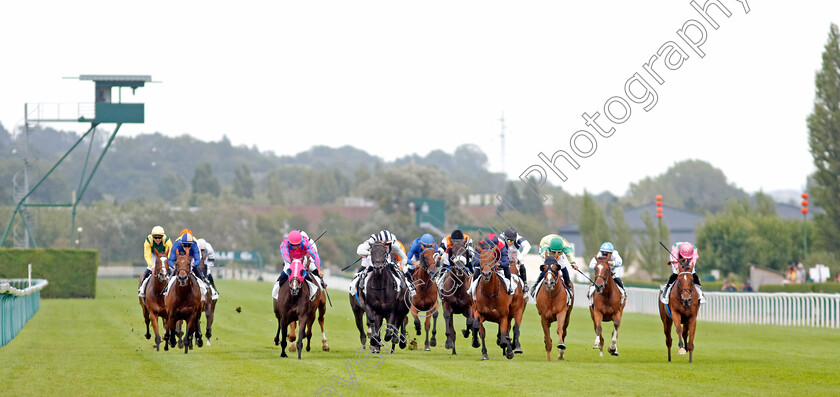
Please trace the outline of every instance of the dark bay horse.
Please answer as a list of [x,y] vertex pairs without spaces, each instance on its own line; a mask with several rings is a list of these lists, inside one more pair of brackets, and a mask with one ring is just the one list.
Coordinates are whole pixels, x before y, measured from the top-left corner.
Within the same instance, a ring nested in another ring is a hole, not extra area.
[[[378,352],[383,343],[380,339],[380,333],[383,321],[388,321],[384,338],[384,342],[392,341],[391,354],[393,352],[398,340],[400,348],[404,349],[407,344],[405,337],[405,321],[410,307],[405,303],[409,301],[407,288],[396,291],[398,285],[389,266],[394,266],[389,261],[388,248],[384,243],[376,242],[371,245],[370,252],[371,263],[367,276],[367,293],[363,288],[359,288],[359,294],[364,304],[365,313],[373,352]],[[359,321],[357,316],[357,326]]]
[[695,290],[692,268],[684,265],[668,296],[668,307],[659,300],[659,310],[664,329],[668,351],[668,361],[671,362],[671,347],[672,343],[671,330],[672,322],[675,327],[679,343],[678,355],[683,355],[687,351],[689,355],[689,364],[693,361],[694,337],[700,304],[699,297]]
[[457,336],[453,322],[453,315],[462,314],[466,319],[466,328],[461,331],[466,339],[472,330],[474,336],[473,347],[479,347],[476,331],[471,327],[474,320],[474,312],[472,300],[468,292],[471,281],[471,275],[466,266],[468,259],[468,252],[465,240],[452,240],[451,254],[449,258],[450,266],[440,278],[440,286],[438,294],[442,303],[444,319],[446,326],[446,337],[445,348],[452,350],[452,354],[456,355],[455,343]]
[[170,345],[174,348],[176,344],[175,330],[177,322],[183,320],[186,325],[186,333],[184,337],[184,344],[185,355],[192,347],[192,340],[195,336],[198,347],[203,347],[203,342],[200,327],[200,315],[202,307],[200,288],[196,279],[192,272],[192,257],[187,253],[183,254],[176,252],[175,273],[176,280],[170,287],[165,299],[167,311],[167,334],[170,342],[164,346],[166,351]]
[[566,347],[564,342],[566,335],[573,304],[571,306],[567,305],[567,292],[561,280],[560,270],[560,266],[556,264],[542,265],[540,270],[546,272],[543,282],[536,294],[536,304],[538,312],[541,318],[542,327],[544,332],[544,342],[548,361],[551,361],[551,354],[552,344],[550,327],[552,323],[557,322],[558,343],[557,347],[559,351],[558,360],[564,360]]
[[167,274],[167,264],[168,256],[164,253],[160,253],[153,248],[153,254],[155,263],[153,269],[152,274],[146,284],[145,289],[145,298],[139,298],[146,326],[146,331],[145,336],[147,340],[151,338],[149,327],[150,321],[155,334],[155,347],[158,352],[161,339],[159,329],[159,318],[162,318],[165,328],[167,312],[164,298],[161,294],[165,288],[169,278]]
[[[520,329],[522,318],[525,308],[527,302],[525,298],[525,294],[521,285],[517,285],[513,295],[511,297],[511,302],[509,314],[509,324],[513,324],[513,348],[514,353],[519,354],[523,352],[519,341]],[[518,258],[518,252],[514,249],[509,249],[510,259],[510,266],[511,274],[519,277],[519,266],[523,266]],[[497,335],[497,342],[499,342],[499,335]]]
[[614,325],[609,349],[609,353],[618,357],[617,344],[617,335],[620,324],[624,306],[626,302],[621,302],[621,292],[618,287],[613,278],[613,273],[608,258],[596,258],[596,262],[594,284],[595,289],[593,300],[593,304],[590,308],[591,317],[593,321],[596,336],[593,348],[600,349],[600,356],[603,357],[603,351],[604,339],[602,335],[602,322],[607,322],[612,321]]
[[[420,266],[413,272],[413,282],[417,293],[408,303],[412,315],[414,319],[414,323],[417,335],[421,335],[421,324],[418,314],[421,310],[426,313],[425,320],[425,330],[426,334],[425,347],[425,351],[431,351],[430,347],[436,346],[436,326],[438,315],[438,288],[431,275],[436,271],[436,267],[438,258],[433,248],[427,248],[420,254]],[[429,337],[429,331],[431,324],[433,318],[434,320],[431,339]]]
[[[203,311],[205,315],[206,323],[206,330],[205,334],[207,339],[207,345],[211,345],[212,329],[212,325],[214,321],[214,313],[217,301],[211,299],[212,295],[212,291],[209,284],[207,286],[207,290],[203,307]],[[202,256],[199,267],[204,274],[207,275],[206,256]]]
[[[481,360],[489,360],[485,342],[485,329],[483,324],[484,320],[499,323],[499,345],[502,349],[503,353],[508,359],[512,359],[514,355],[509,335],[509,329],[511,297],[508,293],[504,282],[498,274],[500,254],[497,248],[491,247],[479,252],[480,271],[481,277],[477,281],[474,306],[475,311],[473,325],[473,329],[477,330],[481,338],[482,355]],[[474,343],[476,338],[474,333]]]
[[277,334],[274,339],[275,345],[281,345],[281,357],[288,357],[286,353],[287,339],[287,329],[289,324],[295,321],[301,321],[300,332],[296,348],[300,360],[303,347],[303,340],[306,335],[306,326],[313,315],[313,307],[309,299],[310,291],[304,277],[305,267],[301,259],[293,259],[291,266],[291,273],[286,283],[279,288],[278,298],[273,301],[274,312],[278,322]]

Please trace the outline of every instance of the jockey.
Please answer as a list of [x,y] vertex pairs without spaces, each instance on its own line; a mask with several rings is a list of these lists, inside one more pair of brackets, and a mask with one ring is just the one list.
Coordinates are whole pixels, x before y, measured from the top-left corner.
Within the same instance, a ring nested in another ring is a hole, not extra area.
[[[624,268],[622,266],[623,260],[611,242],[604,242],[601,246],[599,252],[590,261],[589,266],[590,270],[594,270],[597,263],[597,259],[608,258],[611,269],[612,277],[616,283],[621,293],[621,303],[626,299],[626,291],[620,278],[622,277]],[[592,296],[594,289],[594,283],[590,287],[588,296]]]
[[695,272],[695,266],[699,256],[697,249],[691,242],[678,242],[672,245],[671,252],[669,259],[668,264],[672,265],[673,273],[666,284],[662,287],[662,300],[667,300],[666,294],[668,290],[668,286],[672,284],[677,278],[680,272],[681,266],[685,264],[691,269],[694,283],[699,294],[700,303],[706,303],[699,278]]
[[424,251],[427,249],[432,249],[437,251],[437,247],[435,243],[434,238],[431,234],[427,233],[416,239],[411,244],[409,250],[406,255],[408,265],[405,274],[407,281],[412,282],[413,274],[419,264]]
[[[378,241],[386,244],[388,251],[387,263],[392,264],[389,267],[400,282],[400,287],[404,289],[407,288],[414,293],[413,284],[407,283],[405,276],[398,270],[398,266],[405,266],[407,259],[403,246],[393,234],[387,230],[383,230],[376,234],[373,234],[366,240],[357,247],[357,254],[362,256],[361,266],[357,271],[354,281],[351,281],[351,292],[354,292],[355,281],[358,277],[360,285],[364,285],[365,279],[368,269],[371,264],[370,253],[370,248],[372,244]],[[399,258],[399,263],[392,263],[390,259],[391,253],[396,253]]]
[[[184,229],[179,239],[174,242],[171,249],[168,261],[170,269],[170,274],[174,274],[175,268],[175,261],[178,254],[188,254],[192,260],[192,272],[199,281],[199,285],[203,296],[205,292],[207,282],[206,277],[201,271],[199,267],[201,260],[201,253],[191,232],[189,229]],[[164,294],[168,293],[168,290],[177,277],[171,277]]]
[[[525,238],[519,235],[514,227],[510,227],[502,235],[509,250],[512,248],[518,251],[517,259],[530,251],[531,245]],[[521,260],[516,265],[518,265],[519,276],[523,282],[523,292],[528,292],[526,271],[525,266],[521,265]]]
[[[472,239],[460,230],[456,229],[448,236],[442,239],[438,251],[441,257],[440,264],[447,270],[451,265],[450,258],[455,258],[459,256],[463,256],[465,261],[465,268],[472,273],[472,262],[475,257],[475,252]],[[466,252],[460,253],[456,252],[452,252],[453,246],[453,241],[460,241],[465,240],[465,248]]]
[[[323,289],[326,285],[319,276],[323,276],[321,272],[320,259],[317,251],[311,239],[303,236],[304,233],[294,229],[282,242],[280,247],[281,255],[285,262],[283,270],[277,280],[278,284],[278,288],[288,280],[291,269],[291,262],[295,259],[303,259],[308,253],[312,260],[308,265],[308,275],[314,279],[316,285],[320,285]],[[313,297],[315,291],[311,291]]]
[[206,267],[206,277],[211,287],[214,300],[218,298],[218,295],[217,291],[212,274],[212,269],[215,264],[215,252],[211,244],[205,241],[205,239],[199,238],[197,242],[202,258],[206,258],[204,260]]
[[[571,286],[571,282],[567,268],[569,265],[578,270],[575,260],[574,250],[566,239],[556,234],[549,234],[540,240],[540,254],[543,258],[554,257],[560,266],[563,276],[563,282],[570,296],[574,296],[574,292]],[[542,271],[539,276],[532,290],[532,296],[535,296],[539,284],[545,275],[545,271]]]
[[[513,294],[515,291],[515,286],[511,279],[510,267],[508,255],[508,246],[498,238],[495,234],[489,233],[484,239],[479,242],[479,247],[483,250],[494,249],[499,252],[499,264],[503,271],[505,277],[508,281],[508,294]],[[474,294],[477,279],[480,275],[481,269],[480,258],[480,253],[473,257],[473,276],[470,288],[470,294]]]
[[144,245],[144,255],[147,265],[147,269],[145,270],[140,283],[138,297],[145,297],[145,285],[148,278],[151,275],[155,265],[154,261],[157,260],[152,250],[157,250],[157,252],[164,254],[168,256],[172,247],[172,242],[166,234],[161,226],[155,226],[145,240]]

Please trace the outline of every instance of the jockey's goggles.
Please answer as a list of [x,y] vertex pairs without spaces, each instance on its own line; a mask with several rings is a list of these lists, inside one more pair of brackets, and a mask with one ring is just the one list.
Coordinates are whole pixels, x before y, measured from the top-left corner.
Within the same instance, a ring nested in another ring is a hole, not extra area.
[[155,239],[161,239],[164,237],[161,235],[153,235],[152,238]]
[[421,248],[425,249],[429,248],[433,248],[434,246],[434,244],[425,244],[421,243]]

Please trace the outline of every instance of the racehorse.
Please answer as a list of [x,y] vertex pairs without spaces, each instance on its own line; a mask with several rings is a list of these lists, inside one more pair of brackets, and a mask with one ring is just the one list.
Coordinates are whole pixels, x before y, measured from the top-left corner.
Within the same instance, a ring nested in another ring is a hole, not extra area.
[[[485,342],[485,329],[483,324],[484,320],[499,323],[499,345],[502,349],[503,353],[508,359],[512,359],[514,355],[509,335],[509,328],[511,297],[508,293],[504,282],[498,274],[500,252],[494,247],[490,247],[479,252],[479,258],[481,279],[475,282],[479,283],[476,287],[474,307],[475,313],[475,319],[473,323],[473,329],[478,331],[481,338],[482,355],[481,360],[489,360]],[[475,345],[477,335],[473,334],[473,344]]]
[[192,257],[187,253],[182,254],[177,251],[175,263],[176,267],[175,272],[176,281],[172,283],[165,298],[167,313],[167,333],[170,343],[164,346],[166,351],[170,345],[174,348],[176,344],[175,329],[178,321],[183,320],[186,325],[186,332],[183,343],[185,354],[192,348],[192,339],[195,335],[197,347],[203,347],[203,342],[200,327],[200,315],[202,307],[200,288],[196,278],[192,273],[191,266]]
[[[519,354],[523,352],[521,348],[519,338],[522,319],[526,304],[525,295],[524,291],[521,285],[517,285],[514,293],[511,297],[511,303],[509,315],[509,324],[516,323],[513,327],[513,349],[514,353]],[[518,258],[518,251],[514,249],[508,251],[510,255],[510,266],[511,274],[519,277],[519,266],[523,266],[522,265]],[[499,335],[497,335],[497,343],[499,340]]]
[[[407,344],[405,337],[405,319],[409,311],[408,302],[409,289],[403,289],[397,292],[398,285],[388,266],[394,266],[389,261],[388,249],[383,242],[376,242],[371,245],[370,252],[371,263],[367,276],[368,293],[363,288],[359,288],[359,294],[364,302],[364,306],[371,342],[372,351],[377,353],[382,345],[379,335],[383,320],[388,323],[383,342],[392,341],[391,354],[399,338],[399,348],[404,349]],[[357,326],[359,321],[357,316]]]
[[[205,334],[207,338],[207,345],[211,345],[212,330],[212,326],[214,319],[214,313],[217,301],[212,299],[212,291],[208,283],[203,309],[206,320],[206,330]],[[202,256],[199,267],[204,274],[207,275],[206,256]]]
[[596,258],[596,263],[594,285],[595,289],[593,299],[593,304],[590,308],[591,317],[593,321],[595,333],[595,343],[592,347],[599,349],[600,356],[603,357],[603,351],[604,339],[602,335],[602,322],[612,321],[614,325],[609,352],[611,355],[618,356],[617,345],[617,335],[620,324],[625,302],[621,302],[621,292],[614,280],[612,270],[608,258]]
[[693,280],[693,269],[687,264],[681,267],[681,271],[670,292],[668,298],[668,306],[659,301],[659,308],[660,316],[664,326],[664,331],[666,338],[666,345],[668,349],[668,361],[671,362],[671,347],[672,343],[671,330],[672,323],[674,324],[679,341],[679,355],[683,355],[688,351],[690,364],[692,362],[694,346],[694,337],[700,304],[698,295],[695,291]]
[[[421,335],[421,324],[418,314],[420,310],[426,312],[425,323],[426,338],[424,351],[431,351],[430,347],[436,346],[436,326],[438,315],[438,288],[436,284],[433,280],[432,275],[436,270],[436,266],[438,258],[433,248],[427,248],[420,254],[420,266],[413,273],[413,282],[417,293],[409,302],[411,313],[414,319],[414,323],[417,335]],[[431,342],[429,338],[429,331],[432,318],[434,319]]]
[[153,254],[155,263],[150,280],[146,283],[145,290],[145,298],[139,298],[147,330],[144,336],[149,340],[151,336],[149,328],[150,321],[155,334],[155,347],[158,352],[161,341],[158,318],[162,318],[165,326],[167,313],[164,298],[161,294],[165,288],[169,278],[166,271],[167,267],[166,263],[168,258],[166,254],[153,249]]
[[550,334],[550,328],[552,323],[557,322],[558,343],[557,347],[559,351],[558,360],[564,360],[566,347],[564,341],[567,333],[567,329],[573,305],[567,305],[567,292],[562,282],[558,283],[561,280],[560,267],[556,264],[547,265],[543,264],[540,270],[545,272],[544,280],[536,295],[536,306],[541,318],[542,327],[544,332],[544,342],[548,361],[551,361],[551,356],[552,342]]
[[[469,336],[471,330],[475,336],[475,331],[472,326],[474,319],[474,310],[472,306],[472,300],[468,292],[471,281],[471,273],[466,269],[468,251],[464,240],[452,240],[451,256],[449,257],[450,267],[446,269],[440,279],[438,293],[442,302],[444,319],[446,326],[446,337],[445,348],[452,350],[452,354],[456,355],[455,341],[457,336],[453,323],[453,315],[462,314],[466,319],[466,328],[461,331],[465,339]],[[474,337],[473,347],[479,347],[478,340]]]
[[[324,314],[326,310],[327,301],[326,290],[322,290],[318,292],[317,291],[315,299],[311,302],[313,307],[312,315],[306,329],[307,341],[306,351],[310,351],[310,344],[312,327],[314,323],[316,309],[318,313],[318,317],[317,317],[322,333],[322,351],[330,351],[324,329]],[[296,331],[297,321],[290,323],[290,329],[288,338],[290,342],[294,342],[296,338]],[[296,345],[292,344],[288,349],[293,352],[296,351]],[[308,260],[311,260],[311,257],[307,256]]]
[[[290,323],[298,320],[301,322],[300,333],[297,343],[296,349],[300,360],[303,346],[303,340],[306,335],[306,326],[313,315],[313,307],[309,300],[310,292],[310,287],[305,281],[305,267],[301,259],[292,259],[291,272],[286,283],[279,288],[278,298],[273,301],[274,312],[278,322],[278,328],[274,341],[275,345],[281,345],[281,357],[288,357],[286,353],[287,339],[287,328]],[[280,337],[282,329],[282,341]]]

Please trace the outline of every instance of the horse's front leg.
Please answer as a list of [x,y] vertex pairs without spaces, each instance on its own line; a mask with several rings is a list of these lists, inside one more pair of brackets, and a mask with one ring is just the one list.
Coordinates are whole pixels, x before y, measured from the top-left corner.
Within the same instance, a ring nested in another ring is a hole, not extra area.
[[478,328],[478,333],[481,339],[481,351],[482,353],[481,360],[488,360],[489,358],[487,351],[485,340],[485,328],[483,324],[484,319],[480,314],[473,322],[473,326]]
[[687,348],[689,355],[689,363],[691,363],[693,359],[694,341],[694,337],[696,326],[696,316],[691,318],[690,318],[687,326],[688,330]]
[[557,347],[559,351],[558,360],[564,360],[566,347],[564,340],[565,334],[565,329],[567,325],[566,320],[566,309],[556,313],[557,329],[558,339],[558,343]]
[[435,348],[436,344],[436,328],[438,316],[438,306],[436,306],[432,315],[433,320],[432,323],[432,335],[430,341],[430,346]]
[[551,355],[552,343],[550,333],[550,327],[551,323],[547,317],[540,315],[541,319],[541,324],[543,329],[544,335],[544,342],[545,348],[547,355],[547,361],[551,362]]
[[599,349],[599,353],[602,358],[603,356],[603,348],[604,340],[602,336],[602,314],[599,312],[591,308],[591,316],[593,320],[595,335],[595,342],[592,349]]
[[299,322],[299,331],[300,333],[296,343],[297,347],[298,359],[300,360],[302,355],[303,343],[304,339],[306,336],[306,330],[308,322],[308,316],[304,314],[298,318]]
[[686,354],[684,339],[683,333],[684,329],[681,316],[677,311],[672,309],[672,318],[675,330],[678,340],[678,344],[679,348],[677,354],[682,355]]
[[288,324],[282,316],[279,321],[280,321],[281,338],[281,358],[285,358],[289,356],[286,354],[287,338],[287,330]]
[[622,313],[620,310],[619,312],[614,315],[613,318],[614,329],[612,335],[611,341],[611,345],[609,349],[610,354],[614,356],[618,356],[619,354],[617,350],[617,338],[618,330],[620,326]]

